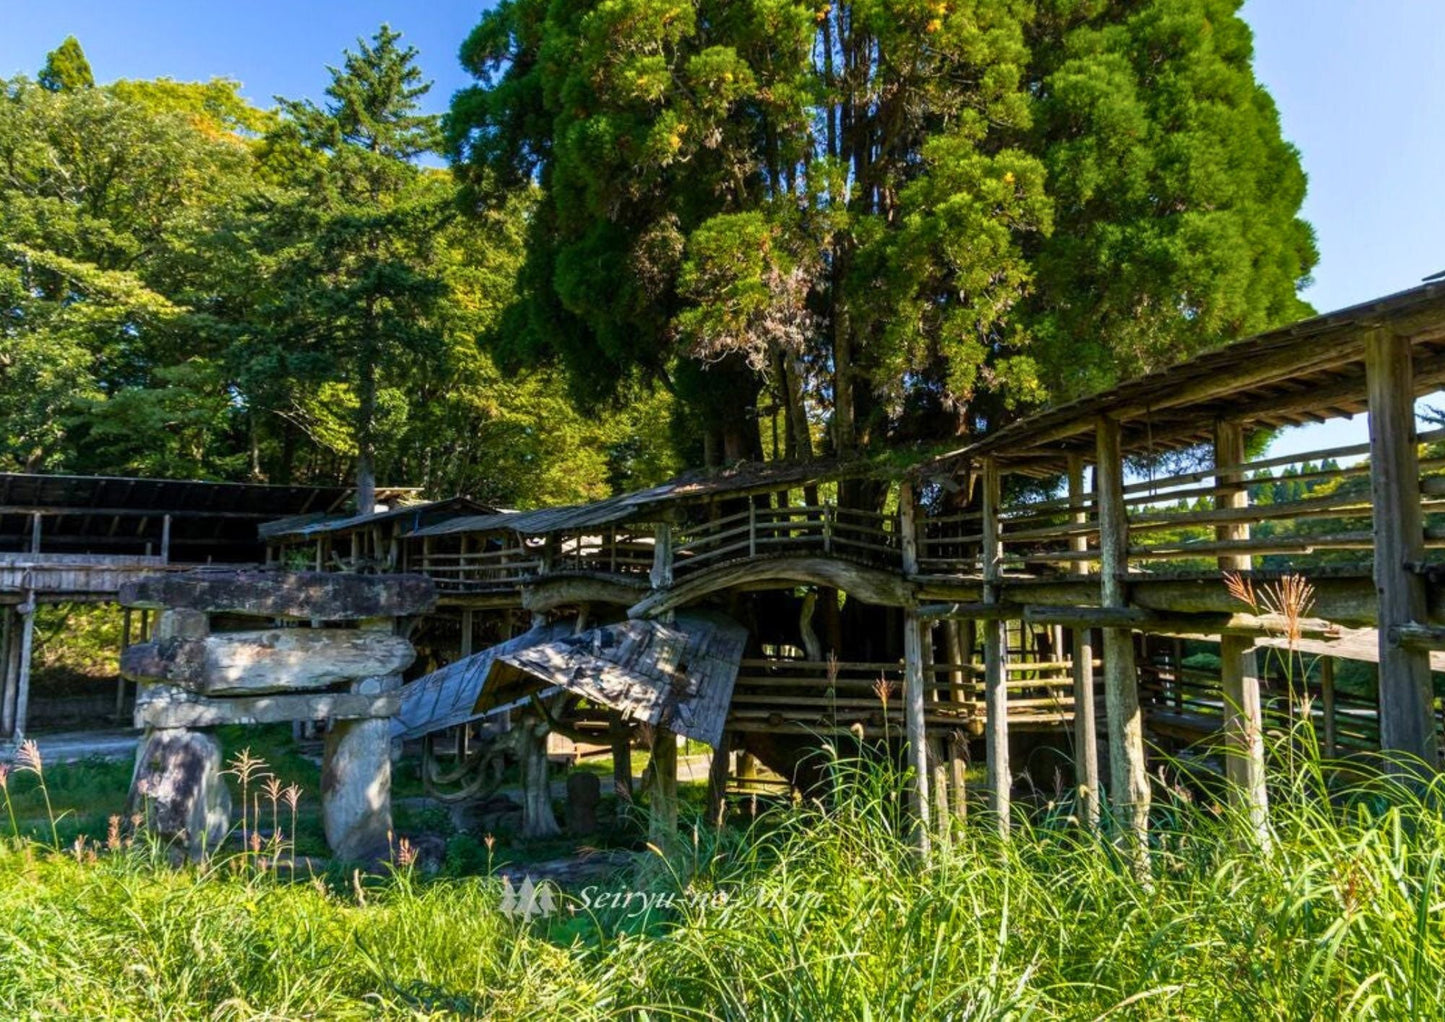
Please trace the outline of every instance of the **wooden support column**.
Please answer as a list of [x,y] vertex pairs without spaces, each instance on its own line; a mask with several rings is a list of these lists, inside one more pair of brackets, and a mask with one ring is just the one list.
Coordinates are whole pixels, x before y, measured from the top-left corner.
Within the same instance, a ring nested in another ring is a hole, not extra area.
[[654,726],[650,761],[653,773],[649,807],[649,833],[653,844],[664,851],[673,848],[677,842],[678,802],[677,735],[660,724]]
[[[1096,828],[1099,822],[1101,785],[1099,774],[1097,726],[1095,713],[1092,631],[1086,626],[1071,629],[1072,646],[1071,655],[1075,714],[1074,729],[1076,784],[1081,823],[1090,828]],[[1068,489],[1070,505],[1082,509],[1084,503],[1083,460],[1077,455],[1069,455],[1068,460]],[[1088,549],[1088,538],[1084,534],[1070,538],[1070,549],[1080,552]],[[1070,563],[1070,573],[1085,576],[1088,572],[1087,561],[1077,560]],[[1087,524],[1088,512],[1080,509],[1073,512],[1070,519],[1077,524]]]
[[[990,805],[999,834],[1007,838],[1011,820],[1011,771],[1009,761],[1008,715],[1006,678],[1007,622],[1000,618],[978,622],[984,633],[986,762]],[[992,457],[983,460],[982,533],[983,603],[992,605],[1000,602],[1003,552],[1000,527],[1001,483],[998,464]]]
[[1335,659],[1327,656],[1321,659],[1321,677],[1324,756],[1333,759],[1338,753],[1336,727],[1335,696]]
[[915,834],[920,850],[926,854],[930,845],[929,829],[930,825],[929,777],[924,710],[924,688],[921,622],[913,608],[904,608],[904,676],[903,693],[909,764],[913,775],[913,783],[909,793],[910,808],[917,822]]
[[900,483],[898,499],[899,513],[899,541],[903,573],[907,576],[917,575],[918,565],[917,522],[918,518],[914,488],[910,480],[905,479]]
[[708,780],[708,820],[716,827],[720,827],[724,821],[726,809],[726,793],[733,740],[732,732],[724,731],[718,745],[713,751],[710,762]]
[[15,625],[16,611],[8,605],[0,605],[0,733],[8,737],[13,731],[13,715],[17,670],[14,663],[17,641]]
[[[1262,845],[1268,844],[1268,827],[1262,714],[1256,653],[1250,637],[1220,635],[1226,770],[1230,785],[1230,797],[1247,816],[1251,832]],[[1245,462],[1243,431],[1238,423],[1220,421],[1215,425],[1216,509],[1248,507],[1248,496],[1244,478],[1237,472],[1220,472],[1219,466],[1235,466]],[[1216,541],[1248,540],[1250,527],[1245,523],[1227,523],[1216,526]],[[1253,559],[1248,555],[1226,555],[1218,557],[1220,571],[1250,571]]]
[[1378,328],[1365,335],[1365,358],[1369,407],[1371,493],[1373,507],[1374,579],[1378,597],[1379,665],[1379,705],[1382,751],[1418,757],[1429,772],[1439,768],[1428,651],[1399,644],[1391,633],[1394,628],[1428,621],[1425,582],[1409,565],[1422,560],[1424,539],[1414,412],[1414,383],[1411,345],[1407,339]]
[[172,516],[168,514],[163,517],[161,542],[160,549],[160,555],[162,562],[168,564],[170,556]]
[[[1132,632],[1129,628],[1107,627],[1103,631],[1106,716],[1108,721],[1113,825],[1135,867],[1142,874],[1148,870],[1147,827],[1150,797]],[[1095,499],[1098,507],[1101,562],[1101,607],[1122,608],[1127,605],[1125,579],[1128,569],[1128,525],[1123,496],[1123,466],[1120,423],[1106,416],[1100,416],[1096,425]]]
[[670,524],[666,522],[655,525],[653,565],[650,572],[650,584],[653,589],[664,589],[670,587],[673,581],[673,562],[672,529]]
[[27,724],[30,680],[36,610],[37,605],[34,592],[27,592],[26,601],[18,609],[22,619],[21,638],[19,646],[19,659],[11,736],[16,743],[23,741]]

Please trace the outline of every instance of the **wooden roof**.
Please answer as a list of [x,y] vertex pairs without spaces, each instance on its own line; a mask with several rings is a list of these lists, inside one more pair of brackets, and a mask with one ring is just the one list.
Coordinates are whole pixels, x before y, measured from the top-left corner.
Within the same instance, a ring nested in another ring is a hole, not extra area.
[[423,537],[469,532],[511,532],[528,535],[591,529],[628,522],[666,519],[674,507],[802,486],[875,472],[874,466],[861,462],[815,461],[744,464],[721,471],[698,471],[687,473],[660,485],[586,504],[521,512],[510,512],[456,518],[416,530],[408,535]]
[[1445,282],[1428,284],[1231,343],[1190,360],[1123,383],[1109,390],[1036,413],[914,469],[925,476],[947,471],[961,460],[991,454],[1012,471],[1050,475],[1063,470],[1070,452],[1093,459],[1095,422],[1102,414],[1121,420],[1125,455],[1159,453],[1211,441],[1216,420],[1238,421],[1248,429],[1284,427],[1354,415],[1367,409],[1363,338],[1371,328],[1386,327],[1407,338],[1414,348],[1416,395],[1427,393],[1445,384]]
[[436,501],[400,504],[383,511],[366,514],[313,514],[293,516],[264,524],[258,529],[262,539],[303,538],[315,535],[342,532],[401,519],[403,534],[409,534],[430,524],[455,516],[497,513],[497,509],[466,497],[452,497]]
[[[34,515],[41,515],[42,550],[49,553],[121,554],[144,549],[147,544],[158,551],[165,517],[171,518],[170,541],[173,559],[187,561],[247,562],[258,560],[263,552],[256,536],[259,524],[287,515],[333,513],[353,497],[354,490],[348,486],[282,485],[110,476],[0,473],[0,549],[28,549]],[[392,496],[411,491],[387,488],[380,493]]]

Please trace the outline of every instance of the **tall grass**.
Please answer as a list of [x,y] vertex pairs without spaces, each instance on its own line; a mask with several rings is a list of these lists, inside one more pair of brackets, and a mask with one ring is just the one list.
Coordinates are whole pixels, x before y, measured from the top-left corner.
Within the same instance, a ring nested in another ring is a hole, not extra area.
[[[902,778],[889,763],[833,760],[837,797],[772,811],[744,830],[695,825],[680,861],[646,871],[650,892],[679,892],[671,907],[583,909],[588,892],[570,891],[571,913],[524,923],[501,912],[499,878],[423,879],[406,866],[368,883],[324,876],[296,881],[233,859],[176,869],[144,844],[87,857],[13,838],[0,849],[0,1017],[376,1017],[856,1019],[867,1018],[1432,1018],[1445,1016],[1445,962],[1442,792],[1381,773],[1341,775],[1308,755],[1296,773],[1273,776],[1269,852],[1243,839],[1250,824],[1209,794],[1216,784],[1159,777],[1152,843],[1153,884],[1143,888],[1105,841],[1078,827],[1066,802],[1019,811],[1011,840],[999,839],[983,813],[919,858],[899,803]],[[623,891],[634,881],[624,877],[596,888]]]

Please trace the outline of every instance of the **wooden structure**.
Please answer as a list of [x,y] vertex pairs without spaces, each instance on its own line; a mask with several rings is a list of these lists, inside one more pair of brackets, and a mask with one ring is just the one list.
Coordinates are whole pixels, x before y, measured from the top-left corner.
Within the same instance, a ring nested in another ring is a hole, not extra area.
[[[1445,430],[1415,431],[1414,401],[1445,384],[1445,286],[1434,284],[1250,338],[1091,397],[1043,411],[900,472],[854,464],[782,464],[691,477],[594,504],[522,513],[457,513],[398,529],[387,542],[387,562],[433,578],[454,644],[441,660],[475,652],[480,618],[496,618],[493,642],[519,634],[519,619],[661,619],[687,608],[717,608],[748,624],[752,636],[729,708],[724,748],[750,740],[762,755],[789,740],[844,732],[905,737],[920,819],[962,810],[961,762],[975,738],[989,766],[989,803],[1006,831],[1019,733],[1054,735],[1074,759],[1083,821],[1100,818],[1107,788],[1110,823],[1140,861],[1150,796],[1147,750],[1164,740],[1222,746],[1235,791],[1263,826],[1263,733],[1282,711],[1260,643],[1290,633],[1296,651],[1317,640],[1347,658],[1367,641],[1381,670],[1373,729],[1358,703],[1324,686],[1315,705],[1333,749],[1367,744],[1437,764],[1439,719],[1430,680],[1431,651],[1445,648],[1436,551],[1445,543]],[[1251,438],[1276,428],[1362,413],[1369,415],[1369,442],[1301,454],[1251,457]],[[1216,643],[1222,665],[1210,688],[1182,659],[1184,641]],[[1293,607],[1275,587],[1296,575],[1308,582],[1308,607]]]
[[[98,476],[0,474],[0,735],[17,744],[27,727],[35,607],[48,604],[113,603],[122,585],[142,577],[204,565],[253,565],[264,559],[266,547],[256,530],[271,519],[298,514],[333,514],[353,497],[350,487],[286,486]],[[149,635],[153,625],[148,610],[134,616],[124,611],[124,641]],[[379,498],[397,501],[411,491],[387,488]],[[126,697],[123,682],[115,700],[119,716]]]

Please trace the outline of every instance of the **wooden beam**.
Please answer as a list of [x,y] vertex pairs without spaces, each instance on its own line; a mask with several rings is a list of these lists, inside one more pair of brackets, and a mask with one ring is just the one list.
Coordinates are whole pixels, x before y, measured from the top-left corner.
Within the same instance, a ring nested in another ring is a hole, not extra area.
[[653,560],[650,576],[650,584],[653,589],[662,589],[670,587],[673,581],[673,561],[672,528],[670,523],[663,522],[655,525]]
[[912,782],[908,794],[911,811],[916,821],[915,840],[921,852],[927,855],[930,845],[930,816],[928,755],[924,714],[924,678],[922,644],[922,623],[911,609],[905,608],[903,614],[904,636],[904,664],[903,695],[905,715],[905,727],[908,744],[908,759],[912,774]]
[[[1147,826],[1150,798],[1132,633],[1128,628],[1104,628],[1105,701],[1109,735],[1113,824],[1137,873],[1142,876],[1148,872]],[[1107,607],[1125,607],[1127,599],[1124,578],[1127,573],[1128,523],[1123,498],[1123,467],[1119,421],[1102,415],[1096,421],[1096,497],[1100,529],[1101,565],[1100,605]]]
[[1024,612],[1024,608],[1015,604],[1001,603],[996,604],[982,603],[938,603],[920,605],[915,612],[921,619],[927,620],[939,618],[972,620],[971,621],[1018,619]]
[[[1265,780],[1263,723],[1258,674],[1258,660],[1251,639],[1222,633],[1220,643],[1226,770],[1231,801],[1245,814],[1255,841],[1264,849],[1269,845],[1267,794]],[[1215,465],[1223,466],[1239,465],[1245,460],[1243,430],[1239,423],[1220,421],[1215,426]],[[1215,509],[1247,508],[1248,494],[1243,476],[1221,470],[1216,478]],[[1248,524],[1228,523],[1216,526],[1215,539],[1222,542],[1249,540]],[[1224,554],[1217,559],[1221,571],[1250,571],[1253,562],[1248,554]]]
[[[1099,772],[1097,730],[1094,695],[1092,627],[1088,625],[1074,625],[1071,629],[1071,653],[1074,696],[1074,739],[1075,779],[1081,822],[1092,829],[1097,827],[1100,815],[1101,782]],[[1086,524],[1088,515],[1084,508],[1083,460],[1079,455],[1069,455],[1067,462],[1069,505],[1080,509],[1071,513],[1071,520],[1078,525]],[[1087,548],[1087,537],[1079,536],[1070,540],[1070,549],[1078,551]],[[1078,561],[1070,566],[1070,574],[1087,575],[1088,569],[1086,562]]]
[[905,478],[899,485],[898,503],[899,507],[899,537],[903,572],[907,577],[918,573],[918,551],[917,534],[918,520],[915,491],[911,481]]
[[[1007,690],[1006,681],[1006,622],[996,619],[979,623],[984,632],[984,664],[986,760],[990,805],[999,834],[1007,838],[1011,822],[1011,770],[1009,762]],[[1003,549],[999,512],[1002,502],[1001,485],[998,462],[993,458],[984,458],[982,466],[983,535],[982,566],[985,583],[983,595],[985,604],[996,605],[1001,599],[999,586],[1002,576]]]
[[12,738],[16,743],[23,742],[28,721],[28,708],[37,603],[33,591],[27,595],[26,602],[17,608],[22,617],[22,625],[12,731]]
[[1379,328],[1366,334],[1365,355],[1369,408],[1371,483],[1375,545],[1374,569],[1380,635],[1379,698],[1382,750],[1419,758],[1425,770],[1434,771],[1438,763],[1428,651],[1397,644],[1390,639],[1391,630],[1428,619],[1425,581],[1408,566],[1423,559],[1424,534],[1419,495],[1419,475],[1414,416],[1412,351],[1409,340]]

